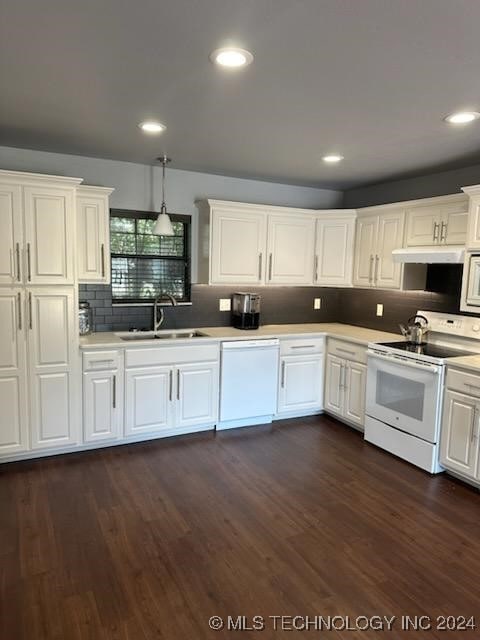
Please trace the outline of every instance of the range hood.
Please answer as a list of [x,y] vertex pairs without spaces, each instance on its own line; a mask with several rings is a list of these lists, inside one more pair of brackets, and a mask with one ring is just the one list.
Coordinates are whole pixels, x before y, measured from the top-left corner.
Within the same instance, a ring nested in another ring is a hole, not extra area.
[[464,262],[465,249],[464,246],[456,246],[422,246],[397,249],[392,251],[392,257],[394,262],[399,263],[434,264],[459,264]]

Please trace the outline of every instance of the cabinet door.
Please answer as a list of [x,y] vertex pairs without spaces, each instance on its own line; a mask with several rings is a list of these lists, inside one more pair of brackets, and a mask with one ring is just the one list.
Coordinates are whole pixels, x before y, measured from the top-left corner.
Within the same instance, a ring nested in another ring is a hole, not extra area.
[[86,442],[91,442],[116,439],[122,436],[122,405],[121,382],[117,370],[108,371],[88,372],[83,374],[83,408],[84,438]]
[[125,436],[133,436],[137,434],[149,433],[153,434],[174,428],[173,409],[173,370],[169,365],[149,368],[126,370],[125,377]]
[[355,226],[355,218],[347,219],[317,220],[317,226],[315,256],[315,283],[324,286],[350,286],[352,281],[354,236]]
[[0,445],[0,454],[12,454],[28,450],[28,430],[26,406],[26,351],[23,316],[22,311],[22,294],[20,289],[0,290]]
[[357,226],[355,244],[355,253],[353,282],[355,286],[364,287],[369,287],[373,286],[374,263],[376,244],[378,229],[378,216],[370,216],[368,217],[362,217],[357,219]]
[[264,281],[266,236],[266,215],[260,212],[250,212],[241,210],[217,209],[213,208],[211,212],[210,284],[260,284]]
[[78,279],[80,283],[110,283],[110,262],[109,221],[108,198],[101,196],[78,196],[77,201],[77,253]]
[[459,393],[447,390],[445,394],[444,407],[441,435],[441,462],[445,467],[461,473],[472,478],[476,475],[478,456],[477,400]]
[[75,227],[74,222],[75,214],[73,190],[57,188],[37,187],[26,187],[24,190],[25,206],[26,281],[32,284],[73,284],[74,268],[73,260],[74,252]]
[[392,251],[403,246],[403,242],[405,215],[403,211],[383,214],[379,215],[377,250],[375,255],[374,274],[375,285],[380,288],[384,288],[399,289],[401,285],[401,273],[402,265],[398,263],[393,262],[392,255]]
[[75,313],[73,288],[56,288],[30,289],[26,291],[26,329],[28,338],[30,406],[32,442],[32,448],[47,448],[67,446],[78,442],[78,411],[76,406],[77,388],[80,382],[77,376],[78,344],[78,327]]
[[441,207],[437,205],[435,206],[420,206],[407,210],[407,219],[406,246],[425,246],[437,244],[440,238],[441,216]]
[[345,361],[329,354],[328,353],[326,363],[326,375],[325,398],[325,410],[339,415],[343,415],[344,409],[344,393]]
[[440,236],[441,243],[449,245],[465,245],[467,240],[468,214],[466,210],[466,205],[457,204],[455,205],[444,205],[442,208],[442,216]]
[[363,364],[352,362],[346,362],[346,381],[344,414],[345,418],[363,428],[364,424],[366,387],[366,377],[367,367]]
[[281,358],[279,391],[278,396],[278,414],[286,413],[322,410],[323,392],[323,358],[318,356],[290,356]]
[[480,248],[480,195],[470,195],[469,200],[468,227],[467,234],[467,248],[476,249]]
[[176,418],[175,423],[176,427],[181,428],[192,426],[214,425],[218,418],[219,390],[219,367],[217,362],[200,363],[179,365],[175,370],[176,382]]
[[271,215],[268,220],[267,243],[268,247],[267,284],[309,284],[313,283],[314,259],[315,227],[315,218],[292,214],[287,216]]
[[21,253],[23,249],[22,197],[21,186],[1,184],[0,187],[0,285],[11,285],[23,281]]

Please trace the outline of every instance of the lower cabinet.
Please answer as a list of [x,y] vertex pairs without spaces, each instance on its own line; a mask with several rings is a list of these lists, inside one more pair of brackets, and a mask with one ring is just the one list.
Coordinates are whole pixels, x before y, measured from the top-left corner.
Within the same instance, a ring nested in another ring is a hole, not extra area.
[[125,376],[125,436],[131,436],[136,434],[160,432],[171,427],[173,420],[173,408],[172,404],[173,396],[173,368],[166,366],[160,366],[146,369],[132,370],[127,370]]
[[[364,428],[365,410],[366,380],[367,368],[365,363],[354,360],[353,358],[366,359],[365,349],[346,343],[344,347],[340,341],[334,340],[335,344],[328,348],[326,363],[325,410],[362,429]],[[339,357],[344,354],[352,358]]]
[[319,413],[323,408],[323,363],[324,337],[287,338],[280,340],[280,359],[277,408],[277,418],[301,416]]
[[123,436],[121,380],[117,370],[90,372],[84,373],[83,380],[84,406],[84,438],[86,442],[91,442],[116,439]]
[[444,467],[474,480],[480,481],[479,459],[480,413],[480,399],[447,389],[445,395],[441,437],[440,461]]

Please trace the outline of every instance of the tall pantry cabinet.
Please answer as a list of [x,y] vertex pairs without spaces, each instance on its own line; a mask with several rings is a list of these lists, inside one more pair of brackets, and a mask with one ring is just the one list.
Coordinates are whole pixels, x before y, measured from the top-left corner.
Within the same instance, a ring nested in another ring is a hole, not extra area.
[[5,171],[0,171],[0,442],[0,457],[33,449],[48,449],[75,444],[78,439],[77,375],[78,348],[77,305],[75,285],[75,195],[80,179]]

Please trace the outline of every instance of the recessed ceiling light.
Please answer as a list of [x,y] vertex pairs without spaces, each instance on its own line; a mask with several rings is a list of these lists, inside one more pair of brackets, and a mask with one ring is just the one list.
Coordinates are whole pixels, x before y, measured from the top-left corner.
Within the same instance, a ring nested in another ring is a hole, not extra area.
[[154,134],[162,133],[166,128],[162,123],[155,121],[146,121],[138,124],[139,128],[143,131],[147,133]]
[[253,60],[253,56],[249,51],[238,48],[221,48],[214,51],[210,54],[210,60],[220,66],[233,69],[241,68],[249,65]]
[[330,154],[323,157],[323,161],[327,163],[337,163],[343,160],[344,158],[343,156],[336,154]]
[[466,124],[472,122],[480,117],[480,113],[472,111],[466,111],[464,112],[456,112],[449,115],[444,118],[445,121],[452,124]]

